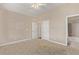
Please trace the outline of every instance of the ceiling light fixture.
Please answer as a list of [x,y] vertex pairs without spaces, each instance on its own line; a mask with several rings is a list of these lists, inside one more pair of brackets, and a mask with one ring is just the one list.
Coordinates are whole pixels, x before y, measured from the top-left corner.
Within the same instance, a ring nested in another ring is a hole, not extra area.
[[46,5],[42,3],[34,3],[33,2],[32,7],[36,9],[40,7],[41,6]]

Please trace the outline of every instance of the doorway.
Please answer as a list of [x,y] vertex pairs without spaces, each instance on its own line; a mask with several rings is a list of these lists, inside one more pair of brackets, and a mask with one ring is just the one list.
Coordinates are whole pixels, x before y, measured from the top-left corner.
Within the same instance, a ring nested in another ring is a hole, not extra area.
[[32,22],[32,39],[42,39],[49,40],[49,20],[43,20],[40,22]]
[[79,42],[79,16],[71,16],[73,17],[68,17],[68,44],[72,44],[76,42]]
[[37,22],[34,22],[33,20],[32,25],[32,39],[37,39],[38,37],[38,32],[39,34],[38,30],[38,26]]
[[43,20],[41,23],[41,38],[47,40],[49,40],[49,20]]

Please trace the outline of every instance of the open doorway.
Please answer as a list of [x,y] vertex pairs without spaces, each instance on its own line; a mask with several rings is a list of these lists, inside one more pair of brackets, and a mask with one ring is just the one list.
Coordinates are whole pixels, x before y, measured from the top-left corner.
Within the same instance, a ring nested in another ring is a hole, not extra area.
[[68,17],[68,44],[74,43],[75,42],[79,42],[79,16],[71,16],[73,17]]
[[41,38],[47,40],[49,40],[49,20],[43,20],[41,23]]
[[32,39],[42,39],[49,40],[49,20],[43,20],[39,22],[34,22],[33,20],[32,24]]
[[38,28],[38,23],[34,21],[32,23],[32,39],[38,39],[38,33],[39,35]]

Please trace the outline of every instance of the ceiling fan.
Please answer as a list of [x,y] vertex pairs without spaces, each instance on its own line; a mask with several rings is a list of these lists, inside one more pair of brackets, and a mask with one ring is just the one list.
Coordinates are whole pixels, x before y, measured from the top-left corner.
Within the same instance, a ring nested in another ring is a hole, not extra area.
[[41,6],[45,6],[47,4],[41,3],[34,3],[30,6],[33,8],[37,9],[41,7]]

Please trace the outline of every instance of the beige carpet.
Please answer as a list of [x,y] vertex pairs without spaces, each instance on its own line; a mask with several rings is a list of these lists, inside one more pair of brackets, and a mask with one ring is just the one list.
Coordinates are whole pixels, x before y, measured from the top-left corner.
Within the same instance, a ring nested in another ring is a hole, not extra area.
[[38,39],[34,40],[27,40],[27,41],[14,44],[4,46],[0,47],[0,54],[4,54],[7,55],[5,54],[11,55],[15,55],[13,54],[19,55],[17,54],[24,55],[62,55],[75,54],[79,54],[79,49],[78,48],[66,47],[65,46],[54,43],[49,42],[49,41]]

